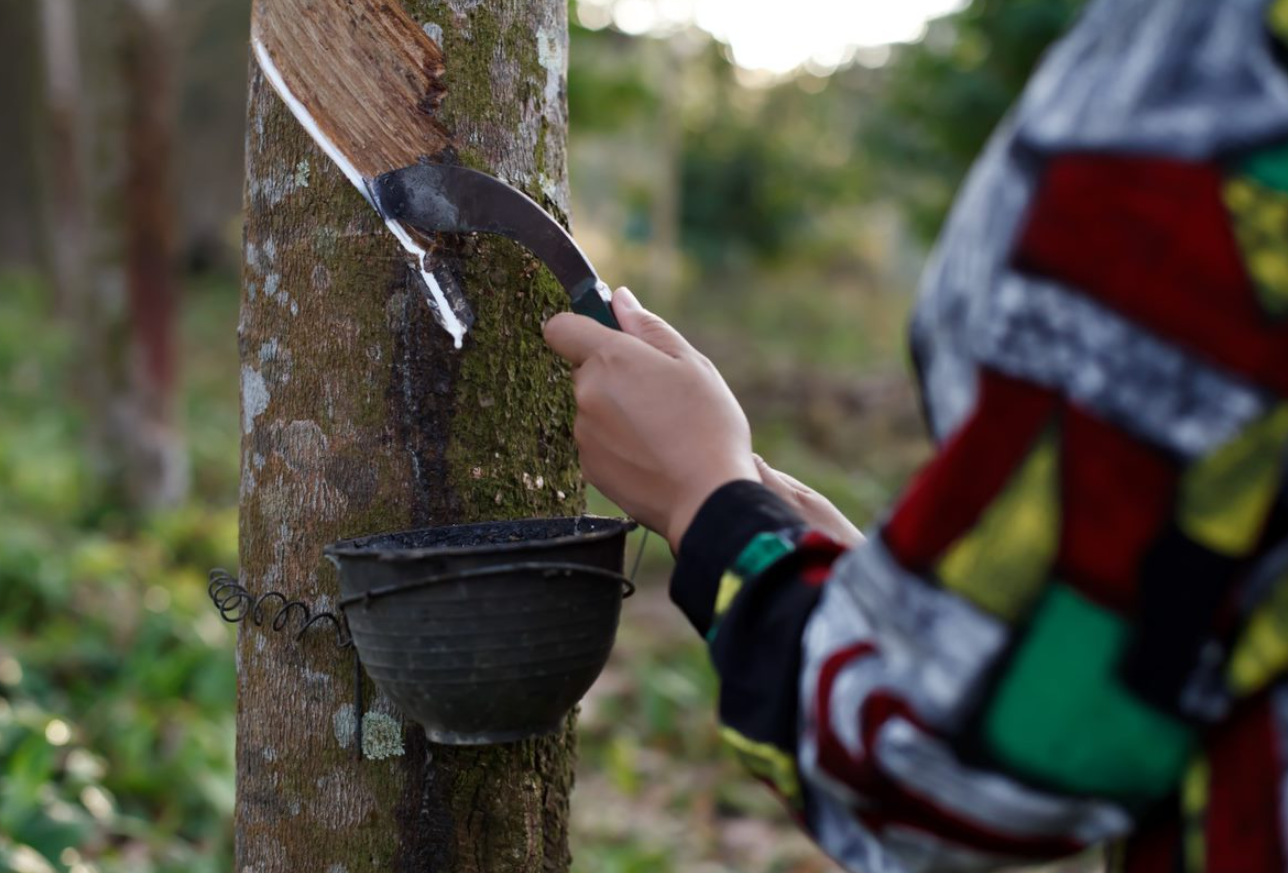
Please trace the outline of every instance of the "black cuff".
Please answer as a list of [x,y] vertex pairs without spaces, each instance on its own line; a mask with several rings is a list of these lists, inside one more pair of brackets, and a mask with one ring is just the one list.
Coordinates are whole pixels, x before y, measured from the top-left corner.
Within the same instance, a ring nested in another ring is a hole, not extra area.
[[684,613],[700,634],[705,636],[709,630],[721,578],[752,539],[761,532],[803,527],[803,521],[787,504],[758,482],[740,479],[720,487],[703,504],[682,540],[670,588],[671,599]]

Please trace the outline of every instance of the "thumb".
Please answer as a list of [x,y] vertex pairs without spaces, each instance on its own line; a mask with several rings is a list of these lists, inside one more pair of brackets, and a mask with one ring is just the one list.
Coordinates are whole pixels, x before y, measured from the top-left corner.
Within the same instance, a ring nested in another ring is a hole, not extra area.
[[612,299],[613,312],[622,328],[623,332],[636,338],[672,357],[677,357],[693,350],[682,335],[661,318],[643,308],[637,299],[629,289],[623,287],[616,290]]
[[620,337],[618,333],[590,318],[565,312],[554,316],[542,327],[545,341],[555,353],[569,361],[575,367],[580,366],[596,352],[603,345]]

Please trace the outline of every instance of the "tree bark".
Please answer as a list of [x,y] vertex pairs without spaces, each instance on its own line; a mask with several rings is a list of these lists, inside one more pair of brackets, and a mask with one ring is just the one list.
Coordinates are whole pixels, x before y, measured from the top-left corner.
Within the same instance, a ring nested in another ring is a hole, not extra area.
[[[443,243],[444,260],[472,302],[478,320],[460,352],[435,322],[404,253],[357,191],[311,142],[252,63],[248,116],[245,263],[240,330],[242,410],[241,577],[251,591],[277,590],[325,609],[335,601],[337,579],[320,565],[321,548],[334,539],[383,530],[485,519],[576,514],[584,503],[571,435],[573,404],[565,368],[543,347],[542,321],[568,304],[561,288],[529,255],[507,241],[483,238]],[[350,660],[319,633],[295,645],[288,636],[251,626],[239,634],[237,869],[240,873],[280,871],[433,871],[437,873],[527,873],[568,869],[567,819],[574,750],[572,718],[561,735],[502,746],[459,748],[434,745],[369,688],[362,755],[355,757]],[[567,211],[565,69],[567,30],[565,0],[405,0],[405,6],[444,48],[447,91],[439,111],[463,162],[501,174],[560,215]]]

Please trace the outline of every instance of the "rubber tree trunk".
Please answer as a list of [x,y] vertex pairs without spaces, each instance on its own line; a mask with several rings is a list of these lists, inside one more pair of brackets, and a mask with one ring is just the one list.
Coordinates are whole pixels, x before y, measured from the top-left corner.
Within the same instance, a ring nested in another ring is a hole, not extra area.
[[[584,499],[571,436],[573,405],[567,372],[545,348],[539,334],[543,320],[568,305],[561,289],[526,253],[504,240],[480,239],[459,243],[448,258],[478,316],[461,352],[435,323],[405,256],[363,199],[310,141],[251,62],[248,129],[244,287],[239,331],[242,405],[241,580],[252,591],[278,590],[323,609],[334,603],[338,582],[320,558],[323,545],[341,537],[421,525],[580,512]],[[280,871],[433,871],[437,873],[530,873],[568,868],[567,822],[575,746],[571,718],[563,734],[506,746],[459,748],[432,745],[369,687],[362,748],[354,749],[351,662],[323,632],[297,643],[264,627],[244,627],[239,638],[236,869],[241,873]],[[488,3],[408,1],[405,6],[444,48],[446,93],[440,112],[466,163],[500,173],[559,214],[566,212],[566,0],[502,0]]]

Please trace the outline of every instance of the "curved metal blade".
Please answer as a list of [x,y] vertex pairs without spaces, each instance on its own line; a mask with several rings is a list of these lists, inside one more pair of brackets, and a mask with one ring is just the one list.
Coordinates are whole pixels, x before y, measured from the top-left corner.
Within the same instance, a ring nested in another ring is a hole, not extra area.
[[576,242],[553,217],[526,195],[492,176],[464,167],[440,164],[420,164],[385,173],[373,180],[370,187],[378,209],[386,218],[400,221],[427,232],[467,233],[480,232],[506,236],[527,248],[546,265],[572,298],[574,310],[617,328],[607,302],[608,290]]

